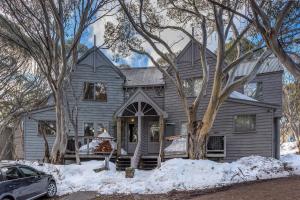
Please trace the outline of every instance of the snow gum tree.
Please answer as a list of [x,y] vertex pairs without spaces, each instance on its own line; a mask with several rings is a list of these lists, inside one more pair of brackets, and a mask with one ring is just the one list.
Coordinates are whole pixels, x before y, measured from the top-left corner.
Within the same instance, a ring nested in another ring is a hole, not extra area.
[[30,0],[2,0],[0,3],[0,38],[9,42],[26,52],[33,59],[48,82],[53,94],[55,102],[56,118],[56,136],[54,144],[52,148],[51,159],[52,163],[62,163],[65,152],[67,143],[65,106],[66,106],[64,90],[66,80],[76,62],[76,56],[71,55],[77,55],[78,46],[83,34],[91,24],[108,14],[114,7],[106,7],[108,0],[38,0],[34,1]]
[[[238,16],[229,12],[206,1],[198,0],[187,0],[183,1],[169,0],[161,1],[137,0],[130,1],[118,0],[120,9],[117,18],[117,22],[111,22],[106,24],[106,29],[105,40],[111,45],[116,57],[121,56],[128,56],[132,53],[135,53],[147,56],[154,66],[162,72],[164,76],[170,80],[175,87],[185,113],[188,124],[188,128],[189,148],[188,149],[189,157],[193,159],[200,159],[205,157],[205,149],[206,139],[212,127],[219,109],[222,104],[227,98],[231,92],[253,79],[265,58],[270,55],[269,51],[262,49],[260,42],[256,42],[254,46],[245,52],[240,51],[240,44],[242,39],[250,38],[253,31],[250,27],[251,24],[246,21],[240,21]],[[176,47],[180,42],[187,38],[200,45],[200,61],[199,74],[202,78],[202,83],[198,83],[199,91],[196,97],[191,101],[187,97],[183,83],[184,80],[178,69],[176,62]],[[239,64],[248,58],[253,55],[257,56],[256,62],[247,76],[236,78],[234,74]],[[208,64],[208,58],[207,49],[208,39],[214,34],[217,39],[216,50],[216,62],[214,66]],[[202,117],[197,118],[197,113],[199,106],[204,98],[209,98],[208,103]],[[234,10],[240,9],[239,1],[226,1],[228,7]],[[226,58],[233,49],[237,52],[233,61],[227,62]],[[136,148],[133,159],[139,160],[140,149]],[[212,83],[212,91],[208,93],[207,87],[210,82]],[[226,50],[225,45],[230,38],[231,44]],[[209,72],[214,72],[213,78],[209,80]],[[174,35],[179,36],[172,40]]]

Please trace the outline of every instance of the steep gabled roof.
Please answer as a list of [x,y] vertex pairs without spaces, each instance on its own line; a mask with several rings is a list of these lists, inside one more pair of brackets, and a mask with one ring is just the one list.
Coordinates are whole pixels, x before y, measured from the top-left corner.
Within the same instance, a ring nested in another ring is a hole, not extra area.
[[116,73],[118,73],[120,77],[124,79],[126,78],[122,72],[121,72],[119,68],[114,65],[109,58],[108,59],[102,51],[100,51],[100,49],[95,46],[91,48],[87,51],[86,53],[79,58],[77,64],[79,64],[87,57],[94,52],[98,54],[101,57],[111,66],[114,71],[116,71]]

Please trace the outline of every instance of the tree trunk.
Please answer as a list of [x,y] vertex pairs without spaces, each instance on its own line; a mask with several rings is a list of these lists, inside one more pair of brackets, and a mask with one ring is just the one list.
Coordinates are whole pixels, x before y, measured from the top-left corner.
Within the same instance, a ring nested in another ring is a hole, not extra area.
[[[79,151],[79,147],[78,142],[79,144],[78,137],[78,127],[77,125],[74,131],[75,131],[75,152],[76,164],[80,165],[81,164],[80,160]],[[78,122],[77,123],[78,125]]]
[[45,163],[49,163],[50,161],[50,156],[49,145],[47,140],[46,135],[44,130],[41,130],[42,135],[44,142],[44,161]]
[[58,88],[55,94],[56,120],[56,135],[55,142],[54,142],[51,154],[51,163],[58,164],[62,164],[63,162],[64,155],[66,150],[67,143],[67,139],[65,129],[65,116],[63,99],[64,97],[62,88]]
[[135,150],[133,157],[131,159],[131,167],[135,169],[137,169],[139,165],[140,159],[142,152],[141,153],[142,134],[141,128],[142,124],[142,117],[140,113],[138,113],[138,140]]

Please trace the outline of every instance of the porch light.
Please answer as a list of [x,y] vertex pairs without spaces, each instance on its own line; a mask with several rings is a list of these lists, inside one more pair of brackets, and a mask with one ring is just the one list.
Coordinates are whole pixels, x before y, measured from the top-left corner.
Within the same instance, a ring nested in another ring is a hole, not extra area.
[[134,122],[136,120],[133,118],[131,118],[131,122]]

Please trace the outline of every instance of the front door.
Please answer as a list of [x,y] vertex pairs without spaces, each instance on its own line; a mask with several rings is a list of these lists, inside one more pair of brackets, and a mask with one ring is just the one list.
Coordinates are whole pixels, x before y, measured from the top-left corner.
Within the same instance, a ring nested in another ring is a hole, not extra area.
[[159,122],[157,121],[149,121],[148,124],[147,128],[148,130],[148,153],[151,154],[155,154],[159,153]]
[[138,138],[137,125],[136,120],[132,119],[134,120],[130,120],[127,124],[127,153],[129,154],[133,154],[135,150],[137,143]]

